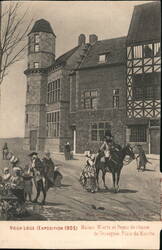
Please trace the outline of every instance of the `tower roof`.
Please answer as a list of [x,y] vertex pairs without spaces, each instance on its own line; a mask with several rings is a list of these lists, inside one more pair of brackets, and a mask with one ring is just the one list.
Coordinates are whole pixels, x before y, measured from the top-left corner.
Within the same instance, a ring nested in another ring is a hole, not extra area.
[[127,40],[127,44],[128,44],[145,41],[160,39],[161,22],[160,21],[160,2],[150,2],[152,3],[148,3],[140,5],[135,6],[131,22],[129,29]]
[[28,35],[32,33],[38,32],[42,32],[51,33],[55,36],[55,35],[50,24],[47,20],[43,19],[40,19],[36,21],[33,27]]

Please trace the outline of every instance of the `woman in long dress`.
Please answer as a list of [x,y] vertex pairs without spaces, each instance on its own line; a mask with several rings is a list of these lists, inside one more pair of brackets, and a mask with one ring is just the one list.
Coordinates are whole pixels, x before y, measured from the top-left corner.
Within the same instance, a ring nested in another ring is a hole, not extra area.
[[92,192],[93,193],[97,191],[96,174],[95,164],[94,163],[95,159],[94,155],[89,152],[86,155],[86,163],[82,171],[80,176],[80,180],[79,180],[81,184],[88,192]]

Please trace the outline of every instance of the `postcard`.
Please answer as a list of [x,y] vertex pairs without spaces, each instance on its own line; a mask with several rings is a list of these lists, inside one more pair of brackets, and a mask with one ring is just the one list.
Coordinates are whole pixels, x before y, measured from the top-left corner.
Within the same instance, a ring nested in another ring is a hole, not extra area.
[[0,1],[0,8],[0,196],[0,244],[1,248],[52,249],[159,249],[162,212],[162,178],[160,170],[160,109],[161,55],[161,20],[160,1]]

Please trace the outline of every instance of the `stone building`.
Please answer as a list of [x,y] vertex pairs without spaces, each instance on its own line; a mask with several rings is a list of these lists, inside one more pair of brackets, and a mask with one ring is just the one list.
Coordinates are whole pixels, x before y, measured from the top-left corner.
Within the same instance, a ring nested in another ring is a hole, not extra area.
[[[65,142],[69,141],[72,146],[72,150],[77,153],[82,153],[86,150],[91,149],[96,151],[103,139],[105,133],[111,132],[116,142],[123,145],[127,142],[140,143],[144,144],[147,151],[151,149],[151,136],[158,138],[159,129],[158,125],[159,109],[159,96],[157,97],[160,79],[159,76],[160,31],[153,32],[159,25],[158,19],[161,15],[157,12],[160,7],[158,3],[151,3],[135,7],[129,31],[127,37],[122,37],[100,41],[95,34],[89,36],[88,43],[84,34],[79,35],[77,46],[56,59],[55,55],[56,37],[49,23],[43,19],[37,21],[28,36],[28,67],[25,72],[27,79],[26,104],[25,133],[24,148],[28,150],[49,150],[52,152],[59,151],[63,151]],[[139,85],[145,89],[143,93],[147,92],[150,97],[149,102],[138,96],[138,92],[140,92]],[[153,51],[152,58],[144,56],[144,50],[146,46]],[[133,51],[137,51],[141,48],[142,57],[136,57]],[[153,18],[148,18],[151,10],[153,14]],[[154,97],[151,96],[151,86],[154,92]],[[143,105],[142,109],[139,113],[139,105]],[[150,88],[145,88],[148,82]],[[148,28],[148,32],[141,31]],[[135,71],[139,67],[139,74]],[[150,104],[153,111],[150,112]],[[137,114],[142,113],[142,117]],[[148,117],[148,113],[152,115]]]

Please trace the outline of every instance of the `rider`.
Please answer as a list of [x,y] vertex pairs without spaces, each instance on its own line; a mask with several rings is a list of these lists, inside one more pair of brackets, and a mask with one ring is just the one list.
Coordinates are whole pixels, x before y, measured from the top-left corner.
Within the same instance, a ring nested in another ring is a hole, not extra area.
[[105,134],[104,141],[100,148],[98,152],[99,154],[98,158],[99,157],[101,158],[102,153],[105,159],[105,164],[111,159],[111,155],[112,151],[114,153],[120,153],[121,150],[121,146],[117,144],[113,141],[113,139],[112,135],[110,131],[107,131]]

